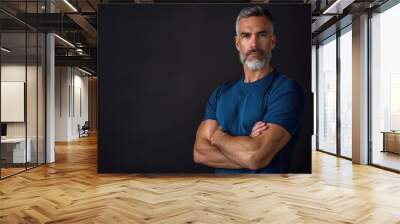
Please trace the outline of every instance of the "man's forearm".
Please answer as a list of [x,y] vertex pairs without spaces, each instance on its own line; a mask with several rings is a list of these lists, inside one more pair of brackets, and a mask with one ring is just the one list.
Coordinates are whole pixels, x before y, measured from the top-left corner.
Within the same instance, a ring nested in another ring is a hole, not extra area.
[[200,141],[195,144],[194,156],[195,160],[197,163],[201,163],[208,166],[216,168],[237,169],[239,169],[244,168],[237,163],[229,159],[223,154],[221,152],[218,148],[212,145],[211,144],[209,140],[201,139],[203,140],[198,140]]
[[224,156],[233,161],[244,167],[248,168],[252,165],[249,164],[252,159],[251,157],[255,154],[258,148],[257,142],[250,137],[246,136],[230,136],[229,134],[219,131],[218,136],[212,141],[213,145],[217,147]]

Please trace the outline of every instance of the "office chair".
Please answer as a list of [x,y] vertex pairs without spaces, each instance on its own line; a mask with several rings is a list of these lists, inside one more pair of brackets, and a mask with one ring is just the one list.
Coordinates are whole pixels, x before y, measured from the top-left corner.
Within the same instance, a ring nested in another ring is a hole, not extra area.
[[81,128],[79,124],[78,125],[79,134],[79,138],[82,137],[86,137],[90,134],[88,133],[90,128],[89,121],[85,121],[84,125]]

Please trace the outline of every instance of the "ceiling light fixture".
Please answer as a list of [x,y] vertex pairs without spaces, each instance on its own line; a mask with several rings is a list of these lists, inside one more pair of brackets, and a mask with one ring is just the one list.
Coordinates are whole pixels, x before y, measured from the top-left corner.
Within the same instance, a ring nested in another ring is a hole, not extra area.
[[338,15],[343,14],[344,9],[345,9],[355,2],[357,1],[355,0],[336,0],[324,10],[322,14],[327,15]]
[[75,45],[74,45],[70,42],[60,36],[56,34],[53,35],[65,43],[73,48],[75,48]]
[[3,51],[7,53],[10,53],[12,51],[4,47],[1,47],[1,51]]
[[92,74],[87,71],[82,69],[78,67],[78,71],[79,70],[84,73],[90,75],[88,76],[92,76]]
[[[341,0],[337,0],[326,9],[324,11],[322,14],[326,14],[335,13],[337,12],[331,12],[332,10],[333,9],[338,5]],[[337,11],[336,9],[335,11]]]
[[63,0],[65,4],[67,4],[74,12],[78,12],[78,10],[67,0]]

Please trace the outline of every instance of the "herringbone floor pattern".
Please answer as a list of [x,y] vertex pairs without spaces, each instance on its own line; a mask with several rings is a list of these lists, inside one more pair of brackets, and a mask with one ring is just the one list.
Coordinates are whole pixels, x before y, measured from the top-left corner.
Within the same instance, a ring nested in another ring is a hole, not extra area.
[[197,175],[166,175],[96,174],[96,138],[90,137],[75,142],[56,144],[56,163],[40,167],[0,181],[0,223],[153,223],[213,223],[217,224],[234,223],[394,223],[400,223],[400,175],[368,166],[353,165],[351,162],[318,152],[313,152],[313,175],[253,175],[231,176]]

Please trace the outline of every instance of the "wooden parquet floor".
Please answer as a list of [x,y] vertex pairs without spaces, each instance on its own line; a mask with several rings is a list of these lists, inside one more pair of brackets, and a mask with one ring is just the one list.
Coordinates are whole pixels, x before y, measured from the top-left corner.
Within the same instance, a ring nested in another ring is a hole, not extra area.
[[56,163],[42,166],[18,175],[0,181],[0,223],[159,223],[213,223],[217,224],[234,223],[382,223],[400,223],[400,175],[368,166],[353,165],[351,162],[318,152],[313,152],[313,175],[253,175],[231,176],[197,175],[149,175],[127,174],[96,174],[96,138],[90,137],[82,140],[56,145]]

